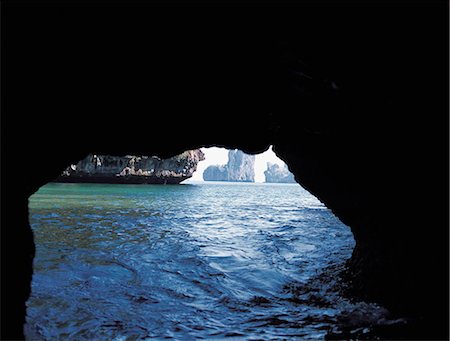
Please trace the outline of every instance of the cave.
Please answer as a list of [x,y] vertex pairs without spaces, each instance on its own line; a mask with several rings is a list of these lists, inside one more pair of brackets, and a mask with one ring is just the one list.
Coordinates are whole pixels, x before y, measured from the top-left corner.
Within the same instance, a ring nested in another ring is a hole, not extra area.
[[34,252],[33,236],[28,221],[28,198],[42,186],[59,175],[65,167],[94,151],[99,154],[124,155],[128,153],[168,157],[203,146],[217,145],[256,154],[270,147],[286,162],[300,184],[324,203],[353,233],[356,244],[350,263],[349,283],[355,296],[379,302],[395,312],[412,318],[411,328],[394,337],[437,339],[448,339],[448,102],[446,98],[448,91],[448,4],[441,2],[365,2],[353,3],[303,2],[183,3],[168,1],[163,4],[159,2],[103,3],[2,3],[4,57],[2,132],[1,339],[22,339],[26,300],[29,296]]

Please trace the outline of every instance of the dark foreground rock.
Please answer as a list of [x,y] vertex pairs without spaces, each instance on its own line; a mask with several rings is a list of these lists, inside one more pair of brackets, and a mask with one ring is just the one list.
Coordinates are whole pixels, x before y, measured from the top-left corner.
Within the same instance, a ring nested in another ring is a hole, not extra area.
[[91,154],[76,164],[70,165],[54,182],[85,183],[83,182],[94,183],[155,184],[177,184],[191,177],[196,170],[198,162],[204,160],[204,154],[200,149],[191,150],[165,160],[155,156],[123,156],[95,155]]
[[206,168],[203,174],[203,179],[206,181],[223,181],[246,182],[254,182],[254,171],[255,155],[250,155],[246,154],[239,150],[230,150],[228,154],[228,163],[225,165],[218,165],[210,166]]
[[263,152],[273,145],[274,152],[287,164],[299,183],[323,202],[344,223],[351,228],[356,244],[349,265],[352,292],[370,302],[377,302],[398,313],[424,321],[419,327],[427,339],[448,339],[449,304],[448,126],[448,3],[443,1],[355,1],[351,2],[309,1],[248,2],[238,8],[238,2],[220,2],[220,8],[190,6],[168,0],[145,6],[96,3],[88,8],[86,4],[56,2],[43,6],[35,2],[3,2],[5,55],[4,91],[2,114],[1,287],[1,340],[23,339],[22,329],[33,270],[34,242],[29,222],[28,198],[42,186],[56,178],[66,167],[93,152],[104,155],[156,155],[165,159],[195,148],[218,146],[254,154]]

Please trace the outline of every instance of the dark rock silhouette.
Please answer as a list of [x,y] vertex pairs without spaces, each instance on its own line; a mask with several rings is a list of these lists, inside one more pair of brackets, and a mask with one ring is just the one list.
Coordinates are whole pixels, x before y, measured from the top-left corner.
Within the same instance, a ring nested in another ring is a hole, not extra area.
[[226,165],[216,165],[210,166],[206,168],[203,174],[203,179],[206,181],[223,181],[246,182],[254,182],[254,169],[255,155],[250,155],[246,154],[239,150],[230,150],[228,153],[228,161]]
[[154,155],[165,159],[195,148],[218,146],[253,154],[263,152],[272,144],[275,153],[287,164],[299,183],[318,198],[351,228],[357,245],[349,262],[348,284],[353,295],[385,305],[392,313],[410,317],[409,321],[421,321],[414,339],[448,339],[448,221],[448,3],[444,1],[382,1],[334,2],[318,0],[302,2],[266,1],[260,6],[255,2],[220,2],[220,11],[211,0],[201,7],[168,0],[163,2],[131,2],[109,6],[106,2],[69,2],[50,2],[43,6],[36,2],[3,2],[3,46],[5,71],[2,75],[4,95],[2,99],[1,302],[1,339],[23,339],[23,325],[30,288],[35,247],[28,219],[28,198],[43,185],[59,176],[64,169],[89,155]]
[[145,156],[125,156],[95,155],[91,154],[79,162],[68,167],[55,181],[60,182],[123,183],[138,184],[142,183],[153,184],[177,184],[191,177],[196,170],[198,162],[204,160],[204,154],[200,149],[188,151],[176,156],[166,159],[161,159],[155,156],[151,157]]
[[269,162],[268,164],[267,162],[267,170],[263,172],[265,176],[265,182],[270,183],[296,183],[294,176],[289,170],[286,164],[282,164],[284,165],[280,166],[277,164],[273,164]]

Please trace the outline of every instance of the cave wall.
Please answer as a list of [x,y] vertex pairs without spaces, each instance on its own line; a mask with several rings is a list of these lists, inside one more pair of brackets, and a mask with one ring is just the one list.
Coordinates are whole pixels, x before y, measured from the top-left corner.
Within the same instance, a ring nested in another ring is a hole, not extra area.
[[166,158],[197,147],[216,145],[251,153],[263,152],[272,144],[277,155],[286,162],[300,184],[324,202],[353,232],[357,244],[350,263],[351,279],[355,294],[383,303],[395,311],[418,317],[425,322],[427,338],[448,338],[448,122],[445,97],[448,33],[444,24],[448,21],[448,10],[443,2],[363,2],[357,3],[297,2],[187,5],[169,1],[164,4],[131,2],[125,7],[114,4],[56,4],[20,3],[4,5],[5,97],[2,119],[2,298],[2,339],[21,338],[34,249],[28,218],[27,198],[68,166],[91,153],[120,155],[133,154],[156,155]]

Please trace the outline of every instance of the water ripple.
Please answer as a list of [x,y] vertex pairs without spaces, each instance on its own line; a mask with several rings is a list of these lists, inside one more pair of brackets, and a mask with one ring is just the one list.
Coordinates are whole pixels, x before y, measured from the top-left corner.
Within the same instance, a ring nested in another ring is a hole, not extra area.
[[351,254],[354,244],[350,229],[339,222],[320,202],[297,185],[213,184],[175,186],[66,184],[48,184],[30,199],[30,216],[37,247],[31,297],[28,303],[26,332],[29,339],[60,340],[130,340],[154,338],[173,338],[182,340],[232,337],[249,339],[322,338],[344,311],[350,311],[353,306],[330,287],[314,281],[321,269],[332,264],[342,265]]

